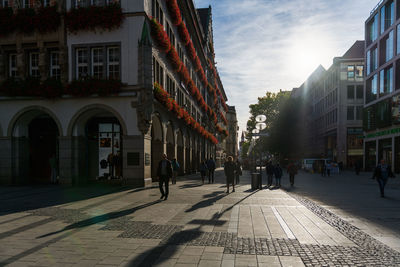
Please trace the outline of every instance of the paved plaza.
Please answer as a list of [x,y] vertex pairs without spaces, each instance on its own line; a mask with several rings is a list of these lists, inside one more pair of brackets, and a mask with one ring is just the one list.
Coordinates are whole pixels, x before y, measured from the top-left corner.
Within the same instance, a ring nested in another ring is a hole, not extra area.
[[234,193],[227,194],[222,171],[218,170],[215,184],[202,184],[198,175],[181,177],[175,185],[170,185],[170,194],[167,201],[162,201],[157,187],[145,189],[134,189],[123,187],[95,185],[77,188],[56,186],[26,187],[0,187],[0,265],[15,266],[235,266],[400,266],[400,178],[390,180],[387,186],[386,198],[380,198],[378,186],[369,173],[363,173],[359,176],[347,172],[329,177],[322,177],[316,174],[300,173],[296,178],[295,187],[290,188],[287,173],[284,174],[282,188],[252,191],[250,187],[250,173],[245,171]]

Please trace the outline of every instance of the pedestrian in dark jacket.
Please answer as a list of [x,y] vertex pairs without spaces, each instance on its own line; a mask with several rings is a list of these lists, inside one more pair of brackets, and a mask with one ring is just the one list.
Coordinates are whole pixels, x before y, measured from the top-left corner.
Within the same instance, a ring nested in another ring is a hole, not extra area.
[[236,182],[234,183],[239,184],[240,176],[242,175],[242,171],[241,164],[239,160],[237,160],[236,163],[236,171],[235,169]]
[[379,185],[381,196],[382,198],[386,197],[384,195],[384,188],[387,182],[389,177],[394,177],[394,174],[392,173],[391,166],[387,164],[386,164],[384,159],[382,159],[375,169],[374,173],[373,178],[376,178]]
[[290,163],[287,169],[288,175],[289,173],[290,182],[291,186],[294,186],[294,180],[295,176],[297,173],[297,167],[292,163]]
[[171,163],[173,171],[172,180],[172,184],[176,184],[176,180],[180,167],[180,166],[177,160],[175,159],[177,158],[174,158]]
[[281,187],[281,180],[282,174],[282,170],[279,164],[280,163],[277,163],[274,169],[275,176],[276,182],[276,187]]
[[[157,171],[157,175],[159,178],[159,187],[161,195],[160,199],[164,198],[164,200],[167,200],[169,192],[169,181],[173,174],[172,166],[170,161],[167,159],[167,155],[163,153],[162,157],[163,159],[159,162]],[[163,185],[164,183],[165,185],[165,190],[164,192]]]
[[207,162],[207,168],[209,173],[208,174],[209,179],[209,183],[214,183],[214,173],[216,166],[216,164],[212,157],[210,157],[210,158]]
[[267,187],[270,187],[272,184],[273,177],[275,172],[274,167],[272,163],[272,161],[269,161],[266,167],[267,181]]
[[233,189],[232,192],[235,192],[235,186],[234,181],[235,171],[236,167],[232,157],[230,155],[227,162],[225,162],[224,169],[225,174],[226,178],[227,188],[227,193],[229,193],[229,184],[232,184]]
[[204,184],[205,177],[207,172],[207,165],[205,160],[200,164],[200,168],[199,168],[201,175],[202,180],[202,184]]

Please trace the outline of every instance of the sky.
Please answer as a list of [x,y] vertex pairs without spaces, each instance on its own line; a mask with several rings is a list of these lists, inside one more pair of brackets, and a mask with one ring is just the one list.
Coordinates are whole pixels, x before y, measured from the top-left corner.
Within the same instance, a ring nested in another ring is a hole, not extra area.
[[290,90],[301,85],[307,78],[320,64],[327,69],[332,63],[334,57],[341,56],[349,49],[356,40],[364,40],[364,22],[380,0],[231,0],[194,0],[197,9],[212,6],[214,43],[217,66],[228,100],[228,104],[236,107],[237,114],[240,131],[246,130],[246,124],[249,117],[249,105],[257,102],[257,98],[265,95],[267,91],[276,93],[280,90]]

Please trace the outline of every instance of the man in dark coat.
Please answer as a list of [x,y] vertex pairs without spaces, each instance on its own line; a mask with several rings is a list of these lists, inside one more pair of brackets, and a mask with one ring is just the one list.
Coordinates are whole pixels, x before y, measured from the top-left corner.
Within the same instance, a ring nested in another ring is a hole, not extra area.
[[386,197],[384,195],[384,188],[387,182],[389,177],[394,177],[394,173],[393,175],[391,168],[391,165],[386,164],[384,159],[382,159],[375,169],[373,178],[376,178],[379,185],[381,196],[382,198]]
[[288,175],[289,173],[290,182],[291,186],[294,186],[294,180],[295,176],[297,173],[297,167],[292,163],[290,163],[287,169]]
[[[160,200],[161,199],[167,200],[169,192],[169,180],[172,176],[173,174],[171,162],[167,159],[167,155],[163,153],[162,157],[163,159],[159,162],[157,171],[157,175],[159,178],[159,187],[161,194]],[[165,184],[165,191],[164,193],[163,184]]]
[[207,162],[207,167],[209,174],[208,172],[209,179],[209,183],[214,183],[214,174],[216,166],[216,164],[212,157],[210,157],[210,158]]
[[270,187],[271,186],[273,181],[273,177],[275,173],[275,169],[272,163],[272,161],[269,161],[266,167],[267,179],[267,187]]
[[236,166],[234,162],[233,163],[233,159],[230,155],[227,162],[225,162],[224,169],[225,174],[226,178],[227,188],[227,193],[229,193],[229,184],[232,184],[233,189],[232,192],[235,192],[235,186],[234,181]]

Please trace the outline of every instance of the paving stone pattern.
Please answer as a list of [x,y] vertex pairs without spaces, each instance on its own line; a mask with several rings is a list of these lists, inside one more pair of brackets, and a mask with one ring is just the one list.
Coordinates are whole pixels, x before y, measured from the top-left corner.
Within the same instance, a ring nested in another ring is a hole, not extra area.
[[297,200],[359,246],[333,246],[300,244],[298,240],[292,239],[245,238],[238,237],[236,233],[218,232],[205,232],[193,230],[183,230],[183,226],[177,225],[159,225],[148,222],[132,221],[130,217],[124,215],[123,210],[120,214],[116,212],[95,217],[88,215],[81,210],[67,209],[56,207],[43,208],[31,211],[31,215],[43,216],[69,223],[68,229],[79,228],[94,224],[101,224],[105,225],[99,230],[122,231],[119,238],[162,239],[161,244],[144,258],[142,266],[151,266],[159,257],[167,245],[211,246],[224,248],[224,254],[262,255],[275,256],[293,256],[300,257],[306,266],[400,266],[400,254],[387,246],[376,240],[322,207],[307,199],[291,194]]

